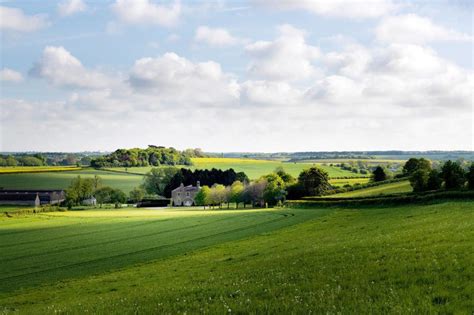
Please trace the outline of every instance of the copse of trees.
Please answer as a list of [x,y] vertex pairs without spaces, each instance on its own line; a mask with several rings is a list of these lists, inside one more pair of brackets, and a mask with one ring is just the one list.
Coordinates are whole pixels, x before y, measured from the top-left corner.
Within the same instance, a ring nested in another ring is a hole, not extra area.
[[91,160],[91,166],[98,168],[105,167],[128,167],[145,166],[176,165],[192,165],[191,158],[204,156],[200,149],[188,149],[184,151],[179,151],[172,147],[168,148],[160,146],[149,145],[146,149],[137,148],[129,149],[119,149],[107,155],[98,157]]
[[473,190],[474,190],[474,162],[472,162],[468,170],[466,177],[468,184],[468,189]]
[[[409,179],[414,192],[420,192],[434,190],[438,190],[444,187],[447,190],[463,189],[467,180],[468,184],[468,188],[470,187],[469,174],[474,173],[474,162],[466,173],[460,163],[449,160],[444,163],[439,170],[433,167],[431,162],[423,158],[418,159],[412,158],[406,162],[404,169],[404,174],[410,175]],[[472,183],[474,179],[470,179]]]

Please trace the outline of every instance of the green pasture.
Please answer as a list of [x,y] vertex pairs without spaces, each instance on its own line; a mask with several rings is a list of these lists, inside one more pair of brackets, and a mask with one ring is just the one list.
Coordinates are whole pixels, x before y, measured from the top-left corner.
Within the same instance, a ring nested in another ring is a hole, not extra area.
[[0,219],[1,274],[0,289],[0,313],[38,314],[64,313],[71,314],[97,313],[101,314],[172,313],[320,313],[380,313],[414,314],[425,313],[470,314],[474,308],[474,251],[474,202],[447,202],[433,205],[413,205],[393,207],[313,210],[249,210],[245,211],[159,210],[83,211],[44,214],[33,216]]
[[0,174],[0,187],[7,189],[63,189],[67,188],[72,180],[79,175],[84,178],[91,178],[97,175],[101,177],[104,185],[110,186],[114,188],[118,188],[127,193],[142,183],[142,176],[129,174],[109,172],[105,171],[90,169],[75,171],[31,173],[7,174]]
[[325,196],[329,198],[334,197],[363,197],[372,196],[393,194],[402,193],[412,192],[412,187],[408,180],[399,182],[384,184],[377,186],[365,188],[360,189],[343,193]]

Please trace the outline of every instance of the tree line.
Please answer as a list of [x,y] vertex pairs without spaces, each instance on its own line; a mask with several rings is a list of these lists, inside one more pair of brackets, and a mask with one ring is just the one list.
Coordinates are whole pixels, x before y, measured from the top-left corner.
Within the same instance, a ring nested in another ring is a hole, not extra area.
[[161,146],[156,146],[150,145],[145,149],[138,148],[128,149],[119,149],[109,154],[92,159],[90,164],[93,167],[99,168],[104,167],[128,167],[149,166],[172,165],[192,165],[191,157],[203,157],[204,155],[200,149],[189,149],[182,151],[177,150],[173,147],[168,148]]

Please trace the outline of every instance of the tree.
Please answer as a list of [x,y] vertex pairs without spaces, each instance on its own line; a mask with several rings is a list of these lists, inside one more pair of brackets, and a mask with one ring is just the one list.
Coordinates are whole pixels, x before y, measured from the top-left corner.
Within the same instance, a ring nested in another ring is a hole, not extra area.
[[127,202],[127,198],[126,194],[122,191],[118,189],[113,189],[111,192],[111,197],[110,195],[111,203],[115,203],[115,208],[119,208],[121,205],[122,204]]
[[6,158],[6,166],[16,166],[18,165],[18,161],[12,156],[11,155]]
[[286,186],[294,184],[296,181],[294,177],[290,174],[284,171],[283,167],[280,166],[276,168],[274,172],[275,173],[284,181],[285,185]]
[[441,176],[444,179],[445,189],[458,189],[462,188],[465,182],[465,175],[463,170],[459,163],[449,160],[442,165]]
[[267,183],[268,182],[264,179],[262,178],[257,181],[252,182],[248,185],[245,188],[243,195],[244,206],[245,208],[245,203],[251,203],[253,207],[254,206],[256,205],[263,206],[264,202],[264,193]]
[[139,187],[135,187],[131,192],[130,190],[129,196],[131,201],[135,203],[137,203],[141,201],[144,197],[145,193],[143,189]]
[[311,168],[304,170],[300,173],[298,177],[298,181],[302,188],[304,195],[309,196],[316,196],[321,195],[325,192],[331,188],[329,181],[329,177],[327,172],[317,167],[311,167]]
[[474,162],[472,162],[470,166],[467,175],[466,173],[466,177],[468,184],[468,189],[473,190],[474,190]]
[[263,197],[266,203],[272,206],[276,204],[280,201],[283,201],[286,195],[285,187],[285,183],[281,177],[275,173],[267,175],[263,176],[262,175],[262,179],[266,180],[267,184],[263,193]]
[[205,207],[210,204],[210,189],[208,186],[204,185],[205,186],[202,186],[198,193],[195,196],[195,201],[196,205]]
[[442,184],[442,179],[438,170],[434,169],[430,171],[428,180],[427,185],[427,189],[430,190],[438,190],[441,188]]
[[89,178],[84,179],[79,176],[72,180],[69,186],[66,190],[66,194],[67,202],[68,206],[76,205],[81,203],[84,199],[91,198],[94,192],[93,179]]
[[96,175],[95,174],[93,180],[93,184],[94,190],[100,189],[98,188],[102,187],[102,178],[100,176]]
[[221,207],[222,203],[226,201],[226,188],[225,186],[220,184],[216,184],[211,187],[211,196],[212,204],[220,205],[218,206]]
[[372,174],[372,178],[374,182],[378,182],[383,181],[387,179],[387,175],[385,171],[381,166],[377,166],[375,170],[374,170]]
[[102,205],[105,204],[112,203],[111,199],[112,191],[113,189],[107,185],[96,190],[94,194],[97,202],[102,209]]
[[428,184],[430,172],[428,170],[421,168],[422,169],[418,169],[412,173],[409,180],[414,192],[419,192],[426,191],[428,188]]
[[242,182],[238,181],[236,181],[231,185],[230,190],[230,199],[229,197],[230,202],[234,202],[236,204],[236,208],[238,208],[240,202],[243,202],[243,196],[244,188],[245,188]]
[[163,167],[159,168],[153,168],[146,174],[144,178],[143,187],[146,192],[150,194],[155,194],[163,196],[166,196],[165,189],[171,181],[172,179],[178,171],[178,169],[174,167]]

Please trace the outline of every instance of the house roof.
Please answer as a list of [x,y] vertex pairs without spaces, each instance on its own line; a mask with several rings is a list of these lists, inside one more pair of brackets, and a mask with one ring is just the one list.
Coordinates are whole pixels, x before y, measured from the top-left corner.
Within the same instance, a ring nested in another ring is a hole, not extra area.
[[201,189],[196,186],[189,185],[187,186],[180,186],[172,190],[172,192],[177,191],[182,191],[186,192],[195,191],[199,191],[197,190]]

